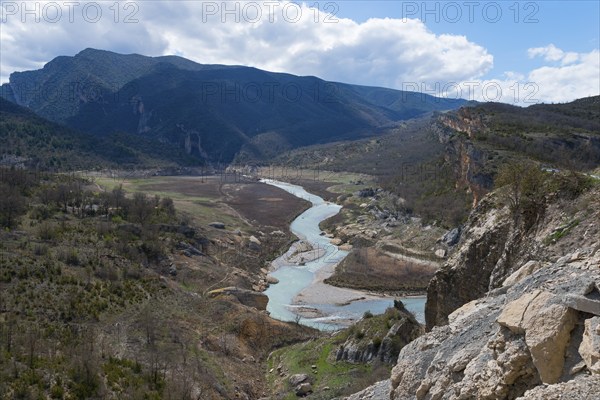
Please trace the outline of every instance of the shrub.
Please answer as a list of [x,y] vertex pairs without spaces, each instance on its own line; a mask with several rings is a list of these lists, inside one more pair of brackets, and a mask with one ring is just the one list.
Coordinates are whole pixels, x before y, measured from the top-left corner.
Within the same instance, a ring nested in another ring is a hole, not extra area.
[[50,207],[49,207],[45,205],[40,205],[35,207],[34,207],[32,211],[31,212],[31,218],[37,220],[41,221],[46,220],[52,216],[53,212]]
[[58,254],[58,258],[62,261],[69,265],[77,266],[80,262],[79,256],[77,250],[73,249],[61,249]]
[[58,235],[58,231],[56,227],[52,224],[47,222],[44,222],[38,226],[38,236],[41,240],[48,241],[57,239]]
[[377,336],[372,339],[373,344],[374,348],[376,349],[380,348],[380,347],[382,343],[382,338],[379,336]]
[[541,169],[539,166],[531,162],[517,162],[503,165],[499,170],[496,182],[496,187],[507,187],[509,204],[515,220],[517,220],[522,217],[526,228],[533,226],[545,210],[545,203],[546,197],[549,191],[548,184],[548,180],[549,174]]
[[48,246],[47,246],[43,244],[37,244],[33,246],[33,251],[36,256],[43,256],[47,254],[48,254]]

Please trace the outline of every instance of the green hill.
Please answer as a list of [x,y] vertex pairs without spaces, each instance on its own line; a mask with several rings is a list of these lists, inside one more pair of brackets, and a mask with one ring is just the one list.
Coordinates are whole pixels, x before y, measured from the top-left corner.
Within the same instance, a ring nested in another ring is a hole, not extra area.
[[37,115],[30,110],[0,98],[0,139],[3,145],[0,151],[0,163],[9,166],[23,166],[45,170],[66,170],[91,169],[111,167],[126,167],[163,166],[182,164],[191,161],[182,150],[167,145],[159,146],[145,138],[135,138],[126,134],[115,134],[104,137],[99,137],[69,128],[63,125],[49,121]]

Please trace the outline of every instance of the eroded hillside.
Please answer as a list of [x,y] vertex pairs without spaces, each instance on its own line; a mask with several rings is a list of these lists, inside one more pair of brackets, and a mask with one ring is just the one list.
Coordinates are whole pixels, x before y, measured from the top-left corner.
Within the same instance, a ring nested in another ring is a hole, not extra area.
[[597,328],[600,320],[600,190],[597,183],[584,179],[575,184],[565,176],[542,174],[543,182],[560,182],[535,205],[535,218],[526,218],[533,210],[523,205],[515,208],[508,186],[487,195],[473,211],[464,229],[458,250],[436,274],[429,288],[427,311],[428,333],[403,348],[391,378],[354,396],[350,399],[575,399],[595,399],[600,393],[599,385],[600,333]]

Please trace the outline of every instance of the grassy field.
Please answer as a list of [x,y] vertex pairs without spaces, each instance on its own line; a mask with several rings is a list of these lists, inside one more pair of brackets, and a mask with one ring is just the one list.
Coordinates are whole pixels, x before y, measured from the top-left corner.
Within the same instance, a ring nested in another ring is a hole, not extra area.
[[[401,348],[412,338],[411,334],[418,334],[420,327],[410,334],[405,312],[395,308],[389,308],[384,314],[375,316],[365,312],[365,317],[348,329],[326,336],[276,350],[269,356],[267,380],[274,400],[290,400],[297,397],[289,381],[289,377],[295,374],[306,374],[313,389],[310,399],[328,400],[334,398],[339,398],[356,392],[378,381],[389,378],[389,373]],[[370,363],[350,362],[337,357],[338,350],[348,345],[360,352],[368,351],[369,346],[377,352],[392,327],[400,321],[404,322],[404,333],[392,334],[391,338],[393,345],[388,348],[389,363],[384,362],[375,355]]]
[[215,221],[222,222],[226,225],[227,229],[234,230],[238,229],[243,232],[250,232],[259,226],[269,226],[279,230],[288,231],[290,221],[302,211],[308,207],[308,203],[286,192],[272,186],[252,181],[240,182],[223,182],[219,176],[203,177],[181,176],[173,176],[167,177],[160,177],[116,179],[105,177],[96,178],[95,183],[101,188],[108,191],[112,190],[120,185],[129,192],[142,192],[152,196],[156,195],[172,198],[178,211],[195,224],[205,226]]

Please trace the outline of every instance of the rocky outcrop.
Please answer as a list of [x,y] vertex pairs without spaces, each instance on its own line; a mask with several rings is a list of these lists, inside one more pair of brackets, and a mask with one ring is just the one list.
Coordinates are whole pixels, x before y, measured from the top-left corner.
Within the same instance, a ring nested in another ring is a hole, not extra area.
[[474,114],[470,108],[462,108],[457,113],[441,114],[433,128],[437,135],[439,140],[445,147],[444,157],[446,162],[453,166],[457,181],[457,187],[465,187],[473,196],[473,206],[477,205],[484,195],[493,188],[493,174],[485,168],[489,155],[486,151],[475,145],[472,140],[475,136],[488,130],[481,116]]
[[504,271],[509,270],[512,255],[517,249],[513,244],[517,234],[508,209],[495,210],[491,208],[491,198],[480,204],[467,223],[459,248],[442,268],[438,270],[429,285],[425,312],[427,329],[430,330],[433,326],[446,324],[448,315],[453,311],[469,301],[479,298],[488,291],[491,287],[495,287],[499,278],[504,275]]
[[[484,297],[466,304],[448,316],[449,325],[435,327],[428,333],[403,348],[392,374],[393,399],[514,399],[520,396],[527,398],[541,398],[534,392],[526,392],[542,384],[553,385],[560,381],[584,378],[592,371],[587,363],[582,368],[583,354],[590,354],[588,342],[598,339],[598,333],[591,328],[596,320],[590,314],[575,310],[563,304],[567,294],[590,296],[590,287],[600,287],[600,242],[597,249],[592,255],[579,262],[556,262],[535,272],[512,286],[491,291]],[[591,339],[582,339],[576,326],[584,324]],[[581,391],[589,386],[583,384]],[[590,365],[594,365],[589,356]]]
[[[538,270],[563,257],[565,251],[569,251],[575,261],[583,255],[583,248],[589,254],[595,243],[595,236],[600,235],[599,227],[594,216],[586,216],[584,210],[570,216],[565,214],[564,207],[574,200],[552,201],[548,200],[541,218],[534,226],[525,226],[523,219],[515,218],[508,206],[500,206],[505,201],[502,192],[495,192],[485,197],[471,214],[462,231],[461,238],[456,250],[442,267],[438,270],[428,286],[428,296],[425,312],[427,329],[431,330],[434,326],[448,324],[448,315],[464,304],[485,295],[488,291],[512,285]],[[591,299],[585,300],[569,298],[570,303],[565,305],[577,310],[589,312],[595,307],[600,307],[600,303],[593,303]],[[555,243],[551,239],[557,236],[556,230],[566,225],[576,225],[568,234],[571,238]],[[585,195],[586,200],[581,200],[583,205],[600,195],[600,189]],[[584,217],[588,222],[580,222]]]
[[344,361],[354,363],[359,363],[380,362],[391,365],[396,362],[400,349],[423,333],[423,329],[414,316],[407,311],[401,301],[395,301],[395,308],[389,310],[382,316],[377,318],[382,320],[385,329],[391,322],[392,326],[388,330],[383,332],[375,326],[376,324],[364,320],[354,327],[361,334],[349,335],[345,342],[341,344],[336,353],[336,361]]
[[[595,190],[572,202],[571,213],[565,212],[565,204],[549,204],[541,223],[525,231],[510,218],[503,218],[504,209],[489,206],[490,196],[479,205],[466,225],[457,251],[436,276],[432,293],[435,303],[428,303],[429,318],[436,317],[442,324],[432,323],[429,332],[402,348],[391,376],[391,400],[428,399],[600,399],[600,387],[598,383],[600,355],[600,290],[599,189]],[[555,228],[573,220],[579,221],[567,238],[553,242]],[[467,302],[469,285],[480,294]]]
[[261,310],[266,310],[269,299],[265,294],[259,292],[232,287],[223,288],[214,290],[208,292],[209,297],[216,297],[222,295],[230,295],[236,298],[241,304]]
[[444,114],[440,115],[439,120],[443,125],[457,132],[464,133],[470,138],[473,138],[475,134],[486,131],[487,129],[482,115],[475,113],[473,108],[466,107],[459,109],[455,114]]

